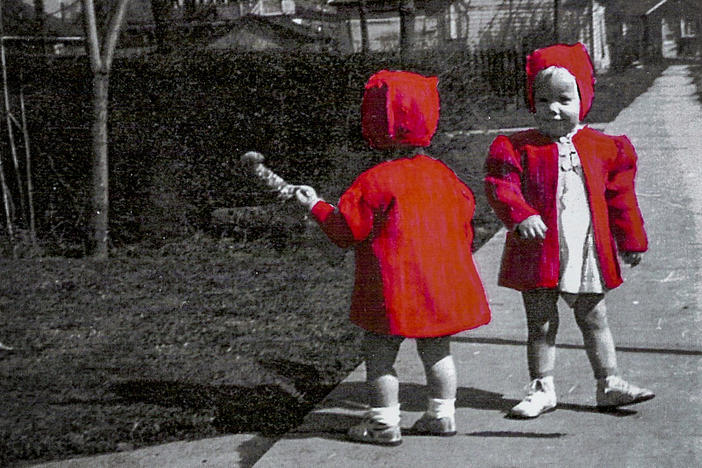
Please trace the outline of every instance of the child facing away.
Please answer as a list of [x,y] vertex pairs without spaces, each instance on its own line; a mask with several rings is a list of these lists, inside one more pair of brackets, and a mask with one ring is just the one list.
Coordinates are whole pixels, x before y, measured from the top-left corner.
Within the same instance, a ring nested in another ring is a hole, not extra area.
[[[401,442],[399,384],[394,365],[400,346],[405,338],[416,338],[417,349],[426,374],[428,390],[428,409],[411,429],[415,433],[449,436],[455,434],[456,369],[450,350],[450,335],[489,323],[490,313],[484,290],[472,257],[474,198],[469,188],[442,162],[422,154],[383,162],[362,173],[342,195],[336,207],[318,198],[314,188],[302,186],[295,191],[298,201],[308,209],[330,239],[339,246],[355,248],[355,283],[352,296],[350,319],[365,330],[362,353],[365,359],[370,408],[361,423],[348,429],[348,436],[354,441],[395,446]],[[437,128],[439,113],[438,79],[408,72],[383,70],[373,75],[366,84],[362,102],[362,132],[370,146],[392,155],[411,148],[428,146]]]
[[596,400],[598,408],[607,409],[642,402],[655,397],[652,391],[631,385],[618,376],[614,341],[607,322],[605,293],[622,283],[617,254],[632,267],[638,264],[647,248],[647,239],[634,188],[637,158],[634,148],[626,136],[609,136],[582,124],[594,98],[594,73],[590,58],[583,44],[556,45],[537,50],[527,57],[527,97],[538,128],[496,138],[492,143],[486,163],[485,185],[489,202],[508,230],[499,277],[499,285],[522,291],[528,327],[527,356],[530,381],[527,396],[509,412],[510,417],[533,418],[556,407],[556,395],[553,380],[556,335],[559,321],[557,303],[559,296],[572,308],[596,380]]

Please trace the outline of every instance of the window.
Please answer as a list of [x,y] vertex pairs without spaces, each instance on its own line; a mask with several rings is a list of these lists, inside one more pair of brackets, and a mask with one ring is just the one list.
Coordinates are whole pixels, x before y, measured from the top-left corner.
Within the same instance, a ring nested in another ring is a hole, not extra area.
[[697,37],[697,24],[695,20],[690,18],[681,18],[681,37]]

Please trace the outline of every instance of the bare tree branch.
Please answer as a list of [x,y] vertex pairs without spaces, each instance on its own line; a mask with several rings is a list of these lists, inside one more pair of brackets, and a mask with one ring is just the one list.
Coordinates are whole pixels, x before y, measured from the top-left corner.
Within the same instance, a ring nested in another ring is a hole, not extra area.
[[129,0],[120,0],[118,4],[115,12],[111,17],[107,32],[107,36],[103,48],[103,54],[104,60],[103,65],[108,71],[111,67],[112,61],[123,22],[126,12]]
[[82,0],[83,10],[84,26],[89,57],[92,71],[96,72],[102,68],[102,63],[100,53],[99,40],[97,30],[97,24],[95,14],[95,6],[93,0]]

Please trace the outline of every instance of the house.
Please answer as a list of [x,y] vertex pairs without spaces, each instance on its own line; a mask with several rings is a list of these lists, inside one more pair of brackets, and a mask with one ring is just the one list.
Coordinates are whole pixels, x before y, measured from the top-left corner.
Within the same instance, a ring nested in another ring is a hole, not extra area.
[[[415,47],[431,47],[455,45],[476,49],[518,47],[526,50],[556,42],[571,42],[580,41],[586,44],[591,53],[596,68],[600,71],[608,69],[611,63],[606,32],[604,0],[415,0]],[[366,19],[370,50],[385,50],[397,48],[399,44],[399,0],[366,0],[367,12]],[[333,6],[346,24],[346,32],[342,42],[347,52],[358,52],[361,48],[361,32],[358,0],[329,0],[328,5]]]
[[250,14],[219,27],[219,32],[211,38],[207,47],[211,49],[221,49],[245,51],[282,50],[292,50],[322,51],[333,50],[338,48],[334,37],[327,34],[323,31],[304,26],[295,21],[292,17],[282,16],[267,17]]
[[[326,50],[336,48],[334,38],[337,34],[335,16],[323,11],[318,0],[172,0],[167,3],[167,9],[164,13],[168,41],[174,44],[219,49],[223,48],[252,51],[270,49]],[[157,42],[152,0],[130,0],[118,44],[119,53],[151,50]],[[46,31],[50,35],[83,36],[82,0],[44,0],[45,24],[50,26]],[[36,35],[34,0],[4,0],[5,24],[23,26],[26,35]],[[60,53],[67,55],[84,54],[84,45],[79,41],[69,46],[60,48]]]
[[[399,47],[399,32],[400,28],[399,1],[395,0],[368,0],[366,20],[369,43],[369,50],[374,51],[393,50]],[[415,0],[414,24],[415,38],[415,44],[419,47],[431,47],[437,45],[442,32],[441,13],[447,6],[449,2],[442,2],[434,0]],[[361,51],[361,24],[358,0],[330,0],[327,4],[335,9],[339,18],[345,25],[344,31],[340,39],[342,51],[349,53]]]
[[607,5],[608,33],[613,47],[617,48],[617,55],[625,64],[637,60],[658,60],[664,58],[672,58],[702,55],[702,3],[698,0],[610,0]]
[[223,0],[219,3],[213,2],[204,5],[212,5],[214,14],[207,24],[199,25],[209,31],[209,37],[199,39],[207,48],[245,51],[282,50],[296,50],[319,51],[333,50],[338,48],[335,37],[337,32],[334,26],[333,15],[325,15],[314,1],[272,0],[238,1]]
[[37,20],[34,2],[27,0],[3,0],[2,5],[3,40],[6,52],[10,54],[35,55],[40,56],[59,53],[72,45],[82,43],[82,38],[75,34],[75,29],[66,25],[54,16],[47,15]]

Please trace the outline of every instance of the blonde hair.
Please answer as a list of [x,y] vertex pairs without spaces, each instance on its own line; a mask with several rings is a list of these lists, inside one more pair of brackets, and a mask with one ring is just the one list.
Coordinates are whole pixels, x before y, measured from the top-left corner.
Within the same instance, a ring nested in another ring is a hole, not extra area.
[[534,79],[534,87],[540,86],[547,80],[553,77],[559,76],[562,77],[569,77],[575,85],[578,92],[579,97],[580,95],[580,91],[578,86],[576,77],[567,69],[559,66],[554,65],[546,68],[538,72]]

